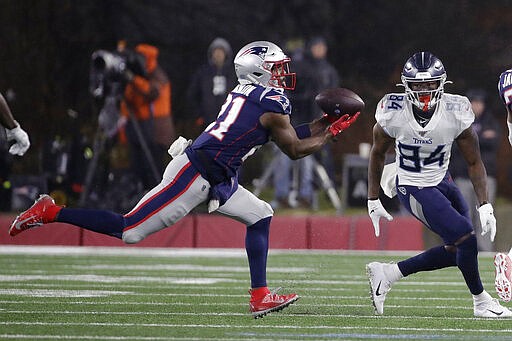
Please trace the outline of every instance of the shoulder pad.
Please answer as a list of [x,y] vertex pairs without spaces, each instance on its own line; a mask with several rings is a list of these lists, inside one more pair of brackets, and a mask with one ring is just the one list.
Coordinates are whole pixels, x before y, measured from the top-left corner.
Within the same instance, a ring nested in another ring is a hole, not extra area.
[[500,75],[498,83],[498,90],[500,93],[502,96],[502,92],[506,90],[511,87],[512,87],[512,69],[510,69],[505,71]]
[[289,114],[291,113],[291,104],[288,98],[284,93],[271,88],[267,88],[261,93],[260,100],[261,104],[265,111],[278,113]]
[[470,126],[473,122],[475,118],[469,99],[465,96],[450,94],[443,94],[443,100],[444,110],[450,113],[450,116],[455,118],[460,124],[464,129]]
[[377,111],[385,113],[386,112],[394,112],[403,110],[406,104],[406,95],[402,93],[391,93],[385,95],[379,102],[377,107]]
[[443,96],[444,102],[445,110],[450,111],[452,111],[461,113],[470,112],[471,110],[471,104],[468,98],[465,96],[458,95],[445,93]]
[[406,101],[405,94],[401,93],[392,93],[390,94],[386,94],[379,102],[376,109],[375,117],[378,123],[382,126],[386,123],[383,123],[389,119],[398,112],[402,112],[406,106]]
[[507,70],[501,74],[498,83],[498,89],[499,95],[502,100],[507,107],[511,110],[512,110],[512,69],[508,69],[510,70]]

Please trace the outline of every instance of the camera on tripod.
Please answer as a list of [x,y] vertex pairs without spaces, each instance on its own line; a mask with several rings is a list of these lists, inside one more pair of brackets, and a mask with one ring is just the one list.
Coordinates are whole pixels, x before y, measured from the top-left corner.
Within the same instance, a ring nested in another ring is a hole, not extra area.
[[147,77],[145,66],[145,59],[142,55],[130,50],[119,52],[113,52],[105,50],[98,50],[93,52],[91,58],[90,81],[90,91],[94,98],[102,98],[108,96],[114,91],[114,95],[122,95],[122,91],[126,84],[127,74],[131,73],[137,75]]

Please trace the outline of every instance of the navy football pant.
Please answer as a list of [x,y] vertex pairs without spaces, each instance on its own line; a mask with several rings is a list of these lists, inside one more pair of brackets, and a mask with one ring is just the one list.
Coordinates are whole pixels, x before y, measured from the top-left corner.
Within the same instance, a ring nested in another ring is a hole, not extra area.
[[[397,186],[397,192],[400,200],[407,210],[443,239],[445,245],[456,246],[456,253],[450,252],[443,246],[432,248],[418,255],[397,263],[404,277],[417,272],[434,270],[456,265],[460,270],[471,293],[475,295],[481,293],[483,289],[478,269],[477,250],[477,244],[470,218],[468,207],[448,172],[443,181],[434,187]],[[470,236],[456,244],[460,238],[467,235]]]

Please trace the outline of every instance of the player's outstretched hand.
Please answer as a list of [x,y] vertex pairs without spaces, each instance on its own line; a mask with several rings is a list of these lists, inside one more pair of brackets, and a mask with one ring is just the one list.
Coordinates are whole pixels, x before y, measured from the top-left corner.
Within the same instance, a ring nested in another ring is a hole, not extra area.
[[23,130],[16,121],[17,126],[12,129],[6,129],[6,136],[9,141],[13,140],[16,142],[10,147],[9,151],[11,154],[16,155],[22,156],[28,150],[30,146],[30,142],[28,134]]
[[346,114],[337,119],[336,121],[332,122],[328,129],[331,133],[333,137],[337,136],[339,134],[350,127],[357,119],[360,114],[360,112],[355,113],[357,114],[351,115]]
[[485,234],[489,233],[489,237],[492,243],[494,241],[496,233],[496,220],[493,212],[493,208],[491,204],[487,203],[478,208],[479,215],[482,229],[481,236],[485,235]]
[[380,226],[379,221],[381,217],[385,217],[388,221],[392,221],[393,217],[386,211],[379,199],[375,199],[377,200],[368,200],[368,212],[372,222],[374,229],[376,237],[380,236]]

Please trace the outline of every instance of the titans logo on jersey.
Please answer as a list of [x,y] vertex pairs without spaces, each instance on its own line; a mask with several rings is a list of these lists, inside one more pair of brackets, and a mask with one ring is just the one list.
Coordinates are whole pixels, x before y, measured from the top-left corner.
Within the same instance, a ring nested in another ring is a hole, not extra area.
[[511,110],[512,110],[512,69],[509,69],[502,73],[500,76],[498,84],[498,88],[499,94],[506,106]]
[[256,85],[238,85],[231,91],[222,107],[216,120],[210,124],[186,151],[192,163],[206,179],[213,183],[226,181],[236,175],[244,160],[255,152],[262,145],[269,141],[270,131],[263,127],[260,122],[260,117],[267,112],[279,113],[285,115],[291,114],[291,104],[281,89],[268,88]]

